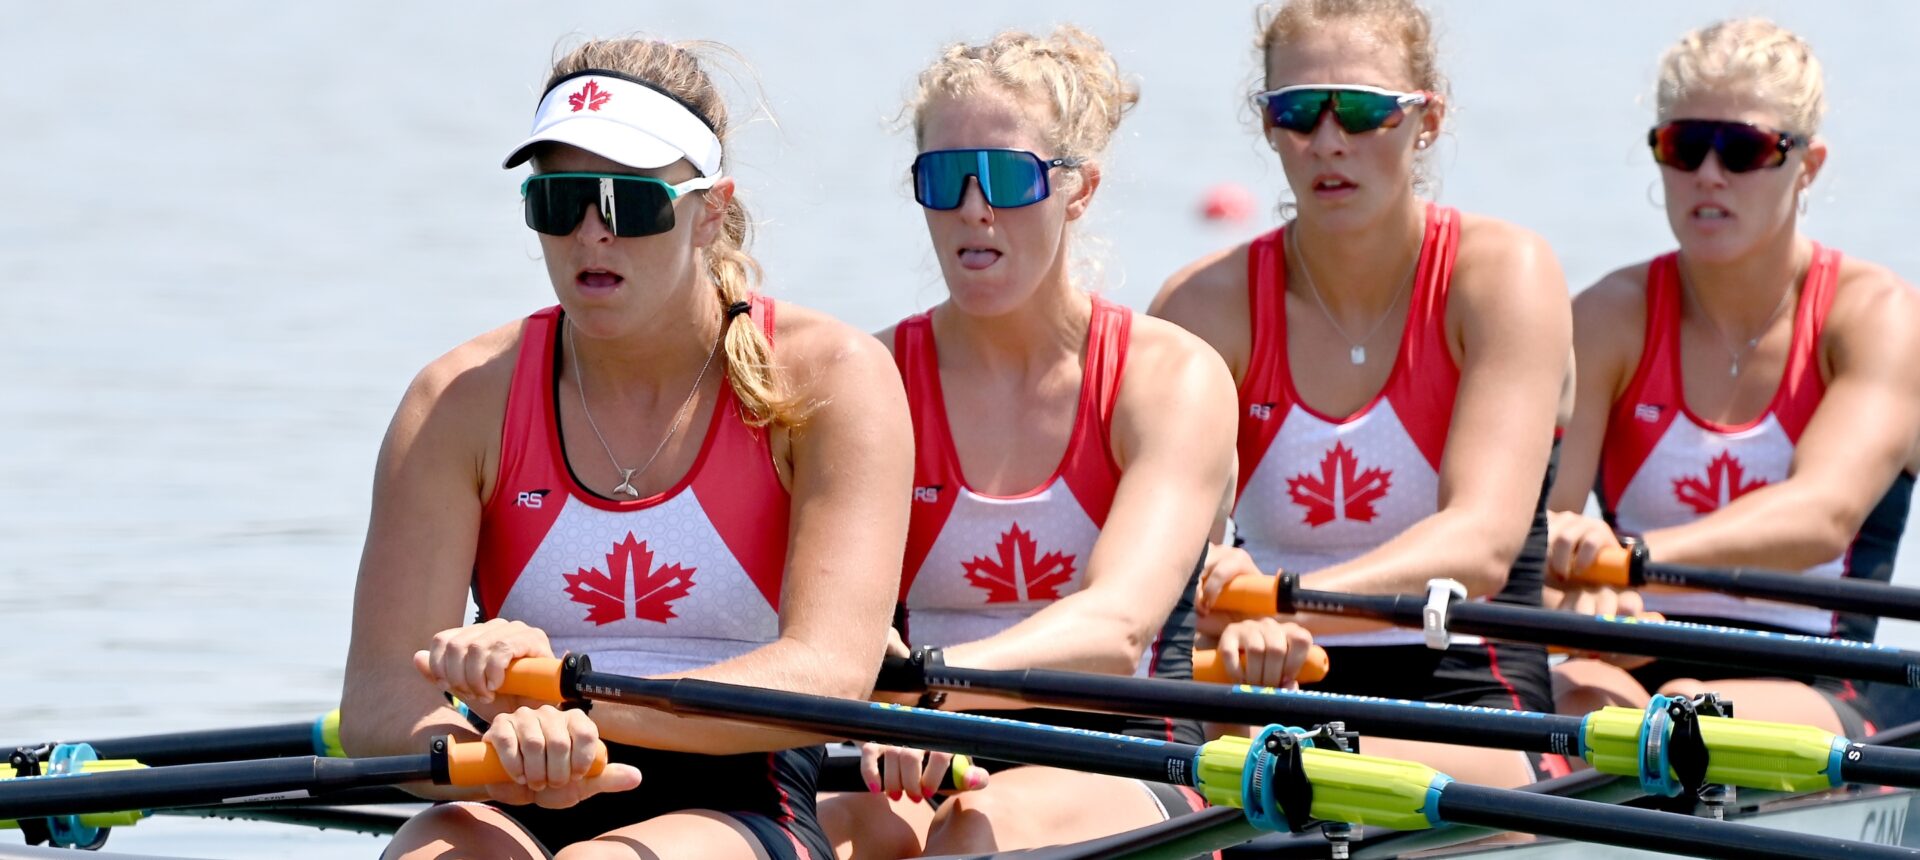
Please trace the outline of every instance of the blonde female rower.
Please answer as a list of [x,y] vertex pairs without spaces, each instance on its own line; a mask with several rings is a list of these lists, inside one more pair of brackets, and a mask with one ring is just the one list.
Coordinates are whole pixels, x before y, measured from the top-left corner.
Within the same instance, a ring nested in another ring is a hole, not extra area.
[[[474,734],[440,696],[449,690],[472,706],[514,779],[418,815],[394,836],[388,857],[531,857],[550,850],[563,858],[820,858],[830,853],[812,811],[821,750],[814,738],[603,703],[589,713],[531,706],[494,694],[511,658],[589,651],[602,669],[633,675],[682,676],[843,697],[866,697],[880,664],[905,535],[912,432],[896,373],[874,339],[811,311],[755,295],[745,213],[724,164],[728,114],[700,60],[686,46],[638,39],[586,43],[553,66],[529,138],[510,152],[505,167],[533,162],[523,186],[526,223],[538,236],[558,305],[475,338],[429,365],[413,383],[392,423],[378,465],[372,523],[360,571],[344,701],[344,744],[353,755],[420,752],[432,734]],[[584,771],[604,742],[616,763],[595,778]],[[459,626],[470,587],[484,622]]]
[[[1912,492],[1920,409],[1920,297],[1890,271],[1816,242],[1801,233],[1799,216],[1830,151],[1818,134],[1825,103],[1820,65],[1803,39],[1769,21],[1751,19],[1722,22],[1688,33],[1660,63],[1656,125],[1647,135],[1678,250],[1613,272],[1581,294],[1576,304],[1578,400],[1553,498],[1551,570],[1557,577],[1584,569],[1599,551],[1626,539],[1655,562],[1786,569],[1817,577],[1889,578]],[[1595,660],[1571,661],[1556,672],[1563,709],[1645,703],[1649,690],[1682,696],[1710,689],[1731,697],[1741,717],[1813,724],[1858,738],[1871,731],[1871,711],[1845,678],[1745,678],[1740,672],[1683,662],[1675,655],[1626,670]],[[1576,588],[1565,605],[1581,612],[1657,611],[1666,617],[1778,632],[1872,640],[1876,618],[1699,592],[1625,593]],[[1606,521],[1583,516],[1589,492],[1597,490]]]
[[[1216,354],[1186,332],[1088,293],[1072,281],[1072,232],[1096,198],[1106,145],[1137,95],[1099,41],[1075,28],[1062,27],[1046,38],[1010,31],[981,44],[955,44],[922,73],[909,110],[918,146],[911,179],[950,298],[882,333],[905,381],[915,426],[917,461],[913,509],[901,590],[901,632],[917,661],[994,669],[1050,668],[1120,675],[1186,677],[1192,637],[1191,582],[1232,475],[1232,382]],[[1044,767],[1010,767],[930,812],[921,802],[947,769],[945,756],[869,745],[863,760],[874,794],[833,798],[822,815],[846,856],[878,857],[1010,849],[1093,838],[1197,809],[1193,795],[1167,786]],[[1197,725],[1077,712],[997,710],[1000,715],[1197,742]],[[972,710],[1019,707],[991,697],[923,697],[922,706]],[[1302,630],[1295,651],[1279,654],[1281,662],[1306,659]]]

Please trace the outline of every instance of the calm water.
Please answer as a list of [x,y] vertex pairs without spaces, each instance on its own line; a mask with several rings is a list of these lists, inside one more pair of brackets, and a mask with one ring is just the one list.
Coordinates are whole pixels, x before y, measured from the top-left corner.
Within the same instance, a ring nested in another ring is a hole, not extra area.
[[[338,2],[308,4],[0,1],[0,328],[0,740],[82,737],[308,718],[336,702],[374,455],[387,418],[414,371],[465,338],[552,301],[531,234],[519,224],[516,178],[495,165],[526,127],[554,40],[571,32],[721,39],[747,56],[770,109],[734,143],[735,170],[762,229],[758,247],[774,295],[823,308],[870,330],[934,303],[943,294],[903,178],[912,143],[890,127],[914,74],[946,41],[1071,19],[1100,35],[1144,86],[1144,100],[1120,132],[1087,233],[1098,240],[1107,293],[1137,307],[1184,261],[1273,225],[1270,209],[1242,226],[1212,226],[1195,215],[1203,188],[1233,181],[1274,202],[1284,183],[1239,106],[1252,72],[1250,13],[1242,3],[1099,3],[839,4],[831,16],[777,4]],[[1687,28],[1727,13],[1768,12],[1809,37],[1828,66],[1833,157],[1813,199],[1812,234],[1920,280],[1920,258],[1903,219],[1920,179],[1909,150],[1920,120],[1892,96],[1914,89],[1910,34],[1920,30],[1920,6],[1892,1],[1849,4],[1840,17],[1811,2],[1622,2],[1600,6],[1458,0],[1436,4],[1458,110],[1436,157],[1442,201],[1526,224],[1552,240],[1575,287],[1668,245],[1663,218],[1647,200],[1654,172],[1639,141],[1651,115],[1645,97],[1660,50]],[[115,835],[119,848],[216,856],[375,854],[375,839],[167,819]],[[1917,627],[1888,625],[1888,639],[1920,645]]]

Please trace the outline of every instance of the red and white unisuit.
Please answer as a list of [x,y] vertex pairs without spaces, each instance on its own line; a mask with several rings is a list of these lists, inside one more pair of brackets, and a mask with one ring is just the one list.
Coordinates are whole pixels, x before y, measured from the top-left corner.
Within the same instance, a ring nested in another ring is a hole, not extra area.
[[[778,609],[787,550],[789,497],[775,470],[765,432],[745,424],[731,386],[723,384],[697,458],[679,484],[651,498],[614,501],[585,489],[571,472],[561,447],[555,403],[559,308],[550,308],[527,319],[507,404],[497,485],[484,509],[473,584],[481,616],[516,619],[545,630],[555,651],[590,652],[597,668],[632,676],[682,671],[724,661],[774,641],[778,634]],[[733,324],[760,324],[772,338],[773,302],[756,297],[751,318]]]
[[[908,636],[915,644],[948,645],[991,637],[1084,586],[1087,562],[1106,518],[1121,474],[1110,453],[1109,427],[1122,376],[1131,323],[1130,310],[1094,296],[1077,411],[1067,448],[1054,474],[1028,492],[996,497],[971,488],[962,473],[947,416],[930,313],[903,320],[895,330],[895,357],[905,383],[915,427],[916,445],[915,491],[901,587]],[[1136,674],[1143,676],[1154,673],[1168,637],[1164,636],[1142,655]]]
[[[1422,245],[1411,285],[1407,320],[1388,380],[1373,400],[1347,416],[1326,415],[1303,402],[1295,388],[1287,350],[1285,231],[1280,229],[1253,241],[1249,254],[1251,352],[1240,390],[1240,490],[1234,516],[1237,537],[1261,569],[1307,573],[1347,561],[1376,548],[1438,510],[1439,467],[1446,443],[1460,375],[1447,343],[1446,307],[1461,231],[1458,211],[1428,204]],[[1422,643],[1419,631],[1391,630],[1318,637],[1325,645],[1400,645]],[[1538,604],[1539,572],[1515,568],[1501,598]]]
[[[1631,380],[1612,406],[1603,447],[1599,483],[1601,502],[1619,530],[1630,535],[1685,524],[1710,514],[1750,491],[1787,479],[1797,442],[1826,393],[1818,362],[1822,331],[1837,288],[1841,254],[1816,244],[1792,317],[1792,335],[1782,377],[1768,406],[1750,422],[1726,425],[1697,416],[1688,406],[1683,392],[1680,341],[1682,295],[1677,253],[1660,256],[1649,265],[1646,287],[1646,330],[1640,361]],[[1725,619],[1821,635],[1837,634],[1835,613],[1821,609],[1708,593],[1646,593],[1647,608],[1671,616]],[[1803,571],[1804,575],[1831,578],[1847,576],[1850,570],[1888,569],[1905,514],[1904,494],[1896,507],[1881,502],[1848,552]],[[1882,523],[1894,515],[1900,522]]]

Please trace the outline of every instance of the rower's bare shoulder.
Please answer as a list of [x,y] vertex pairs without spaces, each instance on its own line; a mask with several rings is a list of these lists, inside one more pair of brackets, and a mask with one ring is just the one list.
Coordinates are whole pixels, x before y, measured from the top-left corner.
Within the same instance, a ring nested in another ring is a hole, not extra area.
[[1853,257],[1843,257],[1832,304],[1827,316],[1826,327],[1829,332],[1908,344],[1913,351],[1920,351],[1920,343],[1912,339],[1912,332],[1920,326],[1920,291],[1885,266]]
[[899,324],[895,323],[875,332],[872,336],[891,354],[895,351],[896,335]]
[[1195,382],[1205,382],[1215,373],[1225,380],[1228,394],[1232,394],[1232,380],[1218,352],[1196,335],[1169,321],[1137,313],[1133,316],[1126,367],[1127,382],[1138,388],[1189,388]]
[[1150,304],[1148,313],[1155,317],[1173,320],[1184,325],[1186,319],[1204,315],[1225,315],[1222,309],[1236,302],[1245,314],[1249,244],[1241,243],[1211,253],[1187,265],[1169,277]]
[[1920,301],[1920,292],[1888,267],[1855,257],[1842,257],[1832,313],[1865,312],[1870,313],[1876,310],[1889,310],[1910,314]]
[[516,320],[464,342],[426,365],[414,378],[403,401],[402,410],[417,409],[453,417],[490,419],[496,424],[504,409],[525,320]]
[[1469,290],[1493,290],[1508,295],[1510,290],[1534,290],[1563,296],[1566,292],[1565,277],[1551,245],[1538,233],[1507,221],[1487,216],[1462,213],[1459,244],[1456,259],[1456,282]]
[[775,361],[789,372],[794,383],[815,393],[830,393],[848,384],[861,384],[881,373],[897,381],[898,375],[887,347],[877,338],[829,315],[809,308],[781,301],[776,303]]
[[1575,295],[1573,302],[1576,327],[1639,333],[1644,329],[1646,316],[1646,281],[1651,263],[1645,261],[1611,271]]

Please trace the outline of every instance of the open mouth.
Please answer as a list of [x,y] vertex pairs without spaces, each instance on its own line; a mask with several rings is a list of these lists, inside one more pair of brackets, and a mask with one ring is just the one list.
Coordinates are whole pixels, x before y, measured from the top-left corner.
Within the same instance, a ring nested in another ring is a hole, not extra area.
[[1002,258],[1003,254],[998,250],[986,248],[961,248],[958,253],[958,260],[964,268],[971,270],[981,270],[992,266]]
[[1704,221],[1720,221],[1734,218],[1733,213],[1721,206],[1710,204],[1703,204],[1694,208],[1691,214],[1694,219]]
[[1317,193],[1335,193],[1353,190],[1357,188],[1357,184],[1344,176],[1336,175],[1324,175],[1315,178],[1312,185],[1313,190]]
[[581,286],[592,289],[612,289],[623,283],[624,278],[620,275],[606,269],[582,269],[576,276],[576,283]]

